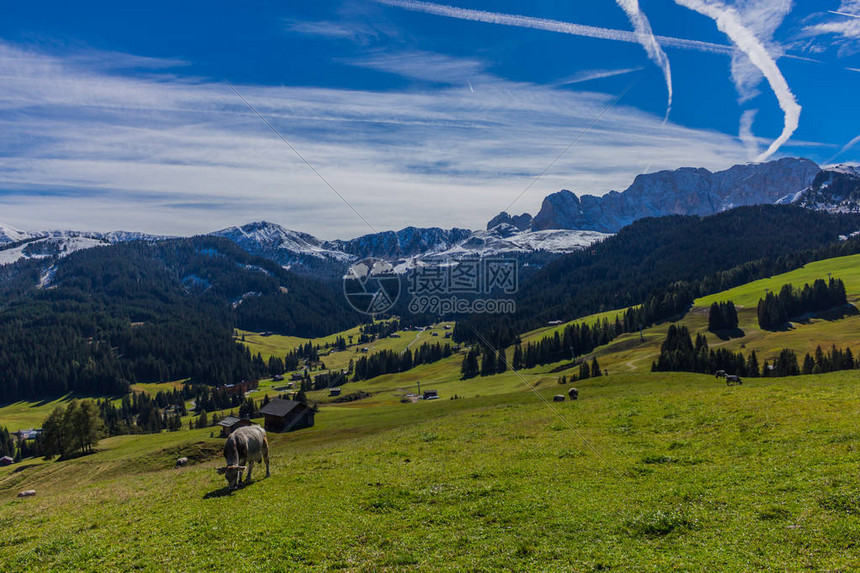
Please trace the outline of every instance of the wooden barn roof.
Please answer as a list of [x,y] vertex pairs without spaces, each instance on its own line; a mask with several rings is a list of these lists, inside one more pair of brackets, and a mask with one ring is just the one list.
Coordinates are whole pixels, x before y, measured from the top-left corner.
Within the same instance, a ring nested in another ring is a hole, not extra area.
[[307,409],[307,406],[297,401],[276,398],[273,399],[259,410],[260,413],[270,415],[281,417],[285,416],[297,408],[303,409]]

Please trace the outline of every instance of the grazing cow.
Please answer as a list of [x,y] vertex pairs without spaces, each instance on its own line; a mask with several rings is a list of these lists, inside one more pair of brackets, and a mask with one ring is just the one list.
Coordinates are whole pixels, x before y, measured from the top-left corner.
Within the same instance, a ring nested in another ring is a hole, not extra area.
[[738,385],[742,385],[742,380],[739,376],[735,375],[726,375],[726,380],[727,386]]
[[715,374],[715,378],[725,378],[727,375],[726,371],[724,370],[717,370]]
[[35,490],[25,490],[20,492],[19,493],[17,497],[29,497],[37,495]]
[[565,399],[564,395],[556,395],[553,397],[553,401],[556,402],[561,402],[565,401]]
[[568,392],[568,393],[570,400],[577,400],[578,398],[578,389],[576,388],[570,388]]
[[187,466],[188,462],[189,461],[187,457],[181,457],[176,460],[175,468]]
[[246,483],[250,482],[254,463],[263,460],[266,465],[266,477],[270,477],[268,453],[268,444],[265,430],[257,424],[251,426],[241,427],[231,433],[227,439],[224,448],[224,455],[226,462],[226,466],[217,470],[219,474],[224,474],[230,489],[237,489],[241,483],[242,473],[247,467]]

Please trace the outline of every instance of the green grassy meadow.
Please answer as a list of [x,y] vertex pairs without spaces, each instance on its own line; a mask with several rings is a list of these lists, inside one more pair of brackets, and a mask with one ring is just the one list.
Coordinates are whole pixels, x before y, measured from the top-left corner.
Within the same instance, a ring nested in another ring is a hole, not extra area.
[[[102,441],[98,454],[64,462],[36,462],[0,469],[0,521],[6,534],[0,545],[0,567],[4,570],[320,570],[343,571],[458,570],[568,571],[615,570],[852,570],[860,565],[860,488],[857,481],[860,372],[840,372],[827,375],[751,381],[731,389],[707,376],[684,374],[617,375],[580,382],[580,401],[548,405],[527,388],[476,397],[411,404],[322,406],[316,427],[272,438],[272,475],[230,494],[223,490],[224,480],[214,472],[220,441],[199,430],[149,436],[123,436]],[[191,453],[199,462],[188,468],[172,469],[174,457]],[[31,486],[39,492],[36,498],[16,499],[16,492]],[[554,384],[537,390],[545,400],[564,388]]]

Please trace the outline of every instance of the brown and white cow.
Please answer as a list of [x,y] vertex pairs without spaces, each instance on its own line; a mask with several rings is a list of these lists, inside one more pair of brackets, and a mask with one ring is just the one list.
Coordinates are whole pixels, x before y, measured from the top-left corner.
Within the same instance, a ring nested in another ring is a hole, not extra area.
[[242,481],[242,472],[247,469],[246,484],[251,480],[251,473],[255,462],[264,461],[266,465],[266,477],[270,477],[268,453],[268,444],[265,430],[257,425],[241,427],[232,432],[226,441],[223,451],[227,466],[217,469],[218,473],[225,475],[230,489],[237,489]]

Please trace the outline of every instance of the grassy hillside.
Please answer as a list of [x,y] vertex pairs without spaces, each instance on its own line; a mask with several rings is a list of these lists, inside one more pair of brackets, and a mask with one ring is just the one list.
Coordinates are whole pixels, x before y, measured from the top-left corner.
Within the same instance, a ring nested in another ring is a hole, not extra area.
[[[860,302],[860,254],[814,262],[796,270],[747,284],[696,300],[690,311],[675,323],[687,326],[694,337],[698,333],[705,334],[711,347],[723,346],[735,351],[742,350],[746,353],[756,350],[760,361],[771,358],[784,348],[792,348],[802,357],[806,352],[813,352],[819,344],[825,349],[834,344],[842,348],[849,347],[856,353],[860,351],[860,315],[814,317],[792,323],[790,329],[776,332],[764,331],[758,327],[756,309],[758,300],[764,297],[767,289],[777,292],[784,283],[801,287],[820,278],[827,278],[829,273],[845,282],[849,302],[857,306]],[[629,372],[649,370],[651,363],[656,357],[669,325],[664,323],[645,329],[642,341],[638,333],[622,335],[609,344],[594,351],[602,365],[613,371]],[[708,331],[708,310],[712,302],[733,300],[738,310],[739,327],[745,336],[724,340]],[[604,314],[580,319],[586,321],[603,318]]]
[[[172,470],[174,457],[191,452],[200,461],[217,454],[220,440],[209,440],[207,430],[106,439],[95,456],[64,462],[37,462],[0,470],[0,521],[6,534],[0,546],[0,569],[205,570],[228,567],[238,570],[608,570],[849,570],[860,566],[860,492],[855,481],[860,437],[856,429],[858,372],[755,381],[730,389],[706,376],[679,374],[617,375],[580,383],[581,400],[548,406],[528,390],[414,404],[323,406],[315,428],[273,438],[273,475],[231,494],[225,491],[214,460]],[[13,494],[27,486],[38,490],[37,498],[16,499]],[[538,391],[545,400],[562,388],[553,384]],[[480,388],[490,380],[472,380]]]

